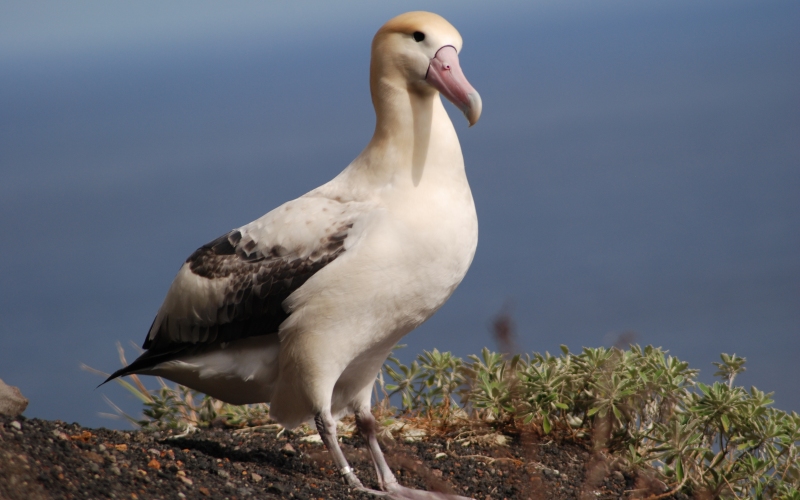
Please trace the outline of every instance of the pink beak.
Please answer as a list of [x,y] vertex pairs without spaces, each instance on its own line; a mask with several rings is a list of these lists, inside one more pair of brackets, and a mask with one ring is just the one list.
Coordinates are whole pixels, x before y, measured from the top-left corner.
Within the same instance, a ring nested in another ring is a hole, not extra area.
[[430,63],[426,77],[427,81],[443,95],[463,112],[471,127],[477,122],[481,114],[482,102],[479,94],[469,83],[462,72],[455,47],[448,45],[440,48]]

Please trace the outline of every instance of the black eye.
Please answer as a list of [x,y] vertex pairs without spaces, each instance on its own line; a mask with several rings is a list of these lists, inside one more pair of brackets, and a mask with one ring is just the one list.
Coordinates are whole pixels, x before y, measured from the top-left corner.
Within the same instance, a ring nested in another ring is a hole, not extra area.
[[425,38],[425,34],[421,32],[417,31],[413,33],[413,36],[416,42],[420,42],[424,40]]

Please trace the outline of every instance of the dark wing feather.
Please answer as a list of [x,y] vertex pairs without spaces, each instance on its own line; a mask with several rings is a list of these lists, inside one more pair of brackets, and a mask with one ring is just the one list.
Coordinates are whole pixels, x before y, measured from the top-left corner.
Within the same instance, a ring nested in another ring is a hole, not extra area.
[[255,252],[256,244],[250,238],[243,242],[242,232],[234,230],[197,249],[185,262],[193,274],[207,280],[224,280],[227,284],[216,315],[217,321],[212,324],[171,321],[167,310],[154,333],[155,321],[143,345],[147,351],[130,365],[114,373],[107,381],[120,376],[145,370],[161,363],[216,347],[220,344],[250,337],[277,333],[279,326],[288,316],[282,305],[285,299],[321,269],[333,261],[345,251],[344,242],[353,223],[345,223],[331,232],[310,255],[301,258],[279,245]]
[[[220,306],[217,311],[217,321],[214,325],[182,324],[180,328],[191,329],[190,343],[228,342],[257,335],[276,333],[280,324],[288,317],[282,306],[283,301],[313,275],[338,257],[344,250],[344,241],[352,223],[344,225],[327,237],[326,241],[319,250],[304,258],[295,257],[280,246],[274,246],[263,252],[253,252],[255,245],[251,239],[243,245],[241,232],[235,230],[199,248],[186,261],[192,273],[206,279],[213,280],[226,278],[228,283]],[[154,336],[151,331],[143,346],[146,350],[175,343],[176,333],[168,331],[174,324],[166,316]]]

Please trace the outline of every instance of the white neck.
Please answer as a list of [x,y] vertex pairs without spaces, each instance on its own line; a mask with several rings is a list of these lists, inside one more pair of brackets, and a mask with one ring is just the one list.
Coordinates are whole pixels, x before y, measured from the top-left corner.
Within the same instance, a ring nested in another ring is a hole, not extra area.
[[369,171],[371,179],[380,183],[391,182],[401,186],[414,187],[440,176],[463,175],[464,167],[460,145],[452,123],[444,108],[438,92],[428,90],[420,92],[408,89],[387,78],[375,81],[372,90],[376,116],[376,125],[374,135],[365,149],[353,163],[352,168]]

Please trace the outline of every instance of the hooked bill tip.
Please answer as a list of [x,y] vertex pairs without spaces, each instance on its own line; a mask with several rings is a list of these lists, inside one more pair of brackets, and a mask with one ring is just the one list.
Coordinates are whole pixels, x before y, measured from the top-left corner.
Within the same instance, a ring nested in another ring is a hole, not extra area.
[[469,104],[463,111],[469,123],[470,127],[474,125],[479,119],[481,115],[482,109],[482,100],[480,96],[477,92],[473,92],[468,94]]

